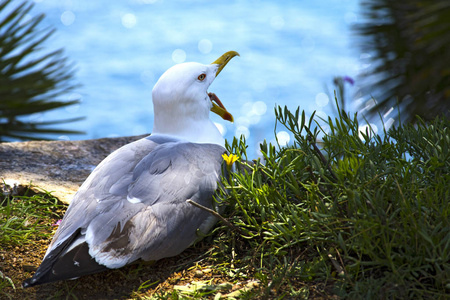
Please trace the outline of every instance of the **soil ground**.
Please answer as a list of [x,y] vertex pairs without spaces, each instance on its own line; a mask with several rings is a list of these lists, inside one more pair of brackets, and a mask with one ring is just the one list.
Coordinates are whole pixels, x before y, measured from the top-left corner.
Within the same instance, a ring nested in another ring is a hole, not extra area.
[[[213,285],[224,281],[223,275],[215,274],[212,270],[201,265],[198,258],[205,249],[204,243],[185,251],[176,257],[161,260],[154,263],[142,263],[125,267],[117,270],[113,270],[87,276],[75,280],[52,283],[25,289],[21,288],[21,282],[31,276],[36,268],[40,263],[45,252],[48,242],[43,240],[33,245],[7,247],[0,249],[0,262],[2,272],[13,280],[15,287],[15,291],[11,286],[3,289],[4,294],[0,295],[0,299],[45,299],[49,298],[88,299],[122,299],[149,296],[157,291],[171,291],[175,285],[184,285],[190,282],[209,280]],[[154,284],[137,292],[138,288],[146,281]],[[201,270],[206,268],[206,272]]]

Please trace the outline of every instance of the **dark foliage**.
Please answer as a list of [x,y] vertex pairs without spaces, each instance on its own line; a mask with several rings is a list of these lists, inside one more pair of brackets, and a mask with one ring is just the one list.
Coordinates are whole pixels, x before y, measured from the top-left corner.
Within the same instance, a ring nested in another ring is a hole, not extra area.
[[10,0],[0,1],[0,141],[11,140],[39,139],[45,134],[61,134],[82,133],[77,131],[55,129],[52,125],[75,121],[81,118],[65,120],[49,121],[25,121],[25,116],[71,105],[78,103],[78,100],[68,101],[63,101],[59,98],[77,87],[71,83],[73,76],[73,68],[67,63],[67,59],[62,56],[62,50],[53,51],[49,53],[42,53],[43,44],[55,31],[48,28],[40,29],[40,24],[44,17],[43,13],[28,20],[28,15],[34,5],[24,2],[13,8],[9,7],[14,1]]
[[368,111],[372,116],[383,113],[400,103],[402,121],[415,121],[415,114],[427,121],[439,115],[449,116],[450,100],[450,2],[446,0],[413,0],[401,1],[379,0],[367,0],[362,2],[363,22],[355,26],[355,31],[361,39],[361,50],[371,55],[370,59],[371,66],[362,75],[366,83],[363,88],[363,94],[367,97],[375,96],[376,104]]

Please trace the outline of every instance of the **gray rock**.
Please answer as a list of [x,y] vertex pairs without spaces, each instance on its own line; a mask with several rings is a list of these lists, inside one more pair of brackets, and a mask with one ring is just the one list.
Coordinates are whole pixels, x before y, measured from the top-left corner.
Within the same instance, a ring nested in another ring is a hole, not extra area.
[[128,143],[132,142],[145,136],[106,138],[91,140],[71,141],[39,141],[0,143],[0,183],[3,193],[20,193],[21,190],[30,188],[35,192],[47,191],[65,203],[69,203],[79,187],[96,166],[108,155],[115,150]]

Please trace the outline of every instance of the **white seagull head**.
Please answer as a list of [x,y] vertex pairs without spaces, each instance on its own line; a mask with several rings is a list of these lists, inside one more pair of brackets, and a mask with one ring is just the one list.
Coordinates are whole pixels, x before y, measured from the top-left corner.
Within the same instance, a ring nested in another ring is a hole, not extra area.
[[232,122],[234,117],[227,111],[215,94],[209,93],[207,90],[215,78],[230,60],[235,56],[240,54],[234,51],[229,51],[211,64],[207,65],[193,62],[184,63],[176,65],[167,70],[159,79],[155,85],[152,92],[152,96],[154,111],[154,124],[152,134],[160,134],[167,135],[192,142],[201,143],[213,143],[224,146],[224,139],[214,124],[209,118],[209,112],[212,111],[220,116],[224,119]]

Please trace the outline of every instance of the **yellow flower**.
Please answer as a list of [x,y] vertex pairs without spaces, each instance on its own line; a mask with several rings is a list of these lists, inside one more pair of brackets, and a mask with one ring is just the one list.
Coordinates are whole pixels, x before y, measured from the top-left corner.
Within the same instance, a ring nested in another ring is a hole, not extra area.
[[238,160],[238,156],[233,154],[227,155],[229,154],[226,153],[222,154],[222,156],[224,160],[227,164],[227,166],[231,167],[232,166],[234,162]]

